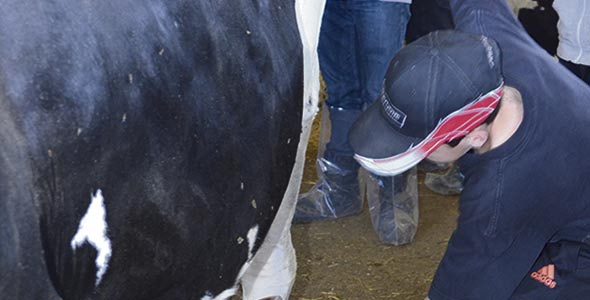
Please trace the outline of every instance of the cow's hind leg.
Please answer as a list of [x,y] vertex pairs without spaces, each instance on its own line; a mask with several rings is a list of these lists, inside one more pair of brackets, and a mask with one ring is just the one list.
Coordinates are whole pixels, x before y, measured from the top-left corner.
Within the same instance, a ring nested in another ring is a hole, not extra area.
[[304,70],[304,89],[302,131],[295,164],[291,176],[289,185],[283,199],[282,203],[263,245],[254,258],[251,265],[241,279],[244,300],[287,300],[295,279],[296,265],[295,251],[291,241],[290,226],[294,212],[304,167],[305,155],[313,118],[316,114],[319,94],[319,64],[317,54],[317,47],[319,36],[319,30],[325,2],[324,0],[297,0],[295,4],[297,16],[298,26],[303,46]]

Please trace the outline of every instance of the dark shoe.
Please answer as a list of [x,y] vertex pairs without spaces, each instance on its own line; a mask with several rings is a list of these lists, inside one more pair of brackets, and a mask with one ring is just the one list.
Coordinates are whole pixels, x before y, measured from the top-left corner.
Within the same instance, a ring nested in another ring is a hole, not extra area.
[[427,188],[436,193],[442,195],[458,195],[462,192],[463,188],[463,184],[464,176],[460,172],[457,165],[453,165],[446,173],[442,174],[431,173],[427,173],[425,179],[425,184]]
[[331,162],[323,158],[318,160],[318,167],[322,172],[322,176],[310,191],[300,195],[296,208],[293,223],[307,223],[315,221],[328,220],[348,216],[355,215],[361,212],[362,208],[362,199],[360,195],[358,179],[358,165],[350,158],[353,161],[344,162],[341,160],[337,162]]

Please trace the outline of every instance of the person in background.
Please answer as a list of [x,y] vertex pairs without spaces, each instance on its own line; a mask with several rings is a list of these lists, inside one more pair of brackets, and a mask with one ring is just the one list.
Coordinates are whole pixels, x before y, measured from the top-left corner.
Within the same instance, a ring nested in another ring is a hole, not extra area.
[[586,0],[554,0],[553,7],[559,16],[558,26],[557,24],[559,43],[557,49],[557,55],[561,63],[586,83],[590,85],[590,1]]
[[[293,222],[302,223],[340,218],[360,213],[363,207],[363,198],[361,186],[359,182],[359,166],[353,157],[353,152],[347,137],[351,127],[365,107],[377,99],[383,87],[383,79],[388,65],[394,55],[402,46],[410,13],[410,0],[327,0],[321,27],[318,52],[321,72],[327,89],[327,97],[325,101],[322,116],[322,132],[328,125],[330,134],[321,134],[320,150],[325,143],[325,151],[318,153],[317,163],[319,179],[315,186],[299,198]],[[399,225],[395,219],[394,204],[396,194],[403,194],[408,185],[416,185],[416,177],[401,175],[394,178],[371,176],[367,179],[368,184],[373,184],[376,190],[373,194],[379,199],[376,204],[377,209],[370,209],[374,226],[382,242],[393,244],[402,244],[410,241],[414,234],[416,226],[404,226],[406,234],[401,239],[398,233]],[[417,193],[404,199],[416,204],[406,206],[417,224]],[[325,121],[329,114],[329,126]]]

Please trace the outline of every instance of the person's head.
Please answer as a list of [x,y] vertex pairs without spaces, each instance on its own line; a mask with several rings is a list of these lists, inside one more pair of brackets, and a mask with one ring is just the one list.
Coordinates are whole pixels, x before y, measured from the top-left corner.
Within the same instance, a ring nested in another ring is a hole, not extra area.
[[[430,33],[401,49],[391,62],[385,79],[384,90],[380,98],[363,113],[350,131],[349,140],[359,163],[374,173],[385,175],[395,175],[412,167],[423,159],[428,157],[435,161],[450,161],[455,160],[471,149],[481,147],[488,139],[487,123],[485,124],[497,107],[503,91],[503,81],[500,68],[500,51],[495,41],[483,36],[448,30]],[[459,139],[458,144],[453,147],[446,143]]]
[[447,163],[455,161],[465,154],[467,152],[473,149],[482,149],[490,140],[490,125],[495,119],[502,103],[502,100],[506,94],[503,90],[503,94],[497,105],[492,112],[482,124],[465,135],[451,140],[442,145],[434,150],[431,154],[427,156],[427,159],[437,163]]

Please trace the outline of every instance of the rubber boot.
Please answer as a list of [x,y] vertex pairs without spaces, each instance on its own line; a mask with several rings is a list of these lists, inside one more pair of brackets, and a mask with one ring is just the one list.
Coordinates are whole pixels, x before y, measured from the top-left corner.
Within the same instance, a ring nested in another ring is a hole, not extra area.
[[416,233],[419,219],[417,179],[417,172],[415,167],[403,173],[392,177],[386,177],[370,174],[367,183],[367,198],[373,226],[381,242],[392,245],[400,245],[409,243],[413,240]]
[[[357,214],[361,212],[363,204],[358,176],[359,164],[353,159],[353,153],[347,138],[349,129],[360,114],[360,110],[348,110],[332,107],[327,108],[322,109],[322,120],[320,132],[320,142],[316,164],[318,172],[318,181],[310,190],[299,197],[293,223],[304,223],[323,220],[328,220]],[[329,113],[329,122],[325,122]],[[329,136],[330,142],[325,144]]]
[[457,165],[453,164],[446,173],[442,174],[431,173],[427,173],[425,177],[425,184],[427,188],[434,192],[438,194],[445,195],[458,195],[462,192],[463,188],[463,181],[464,177],[461,173]]

